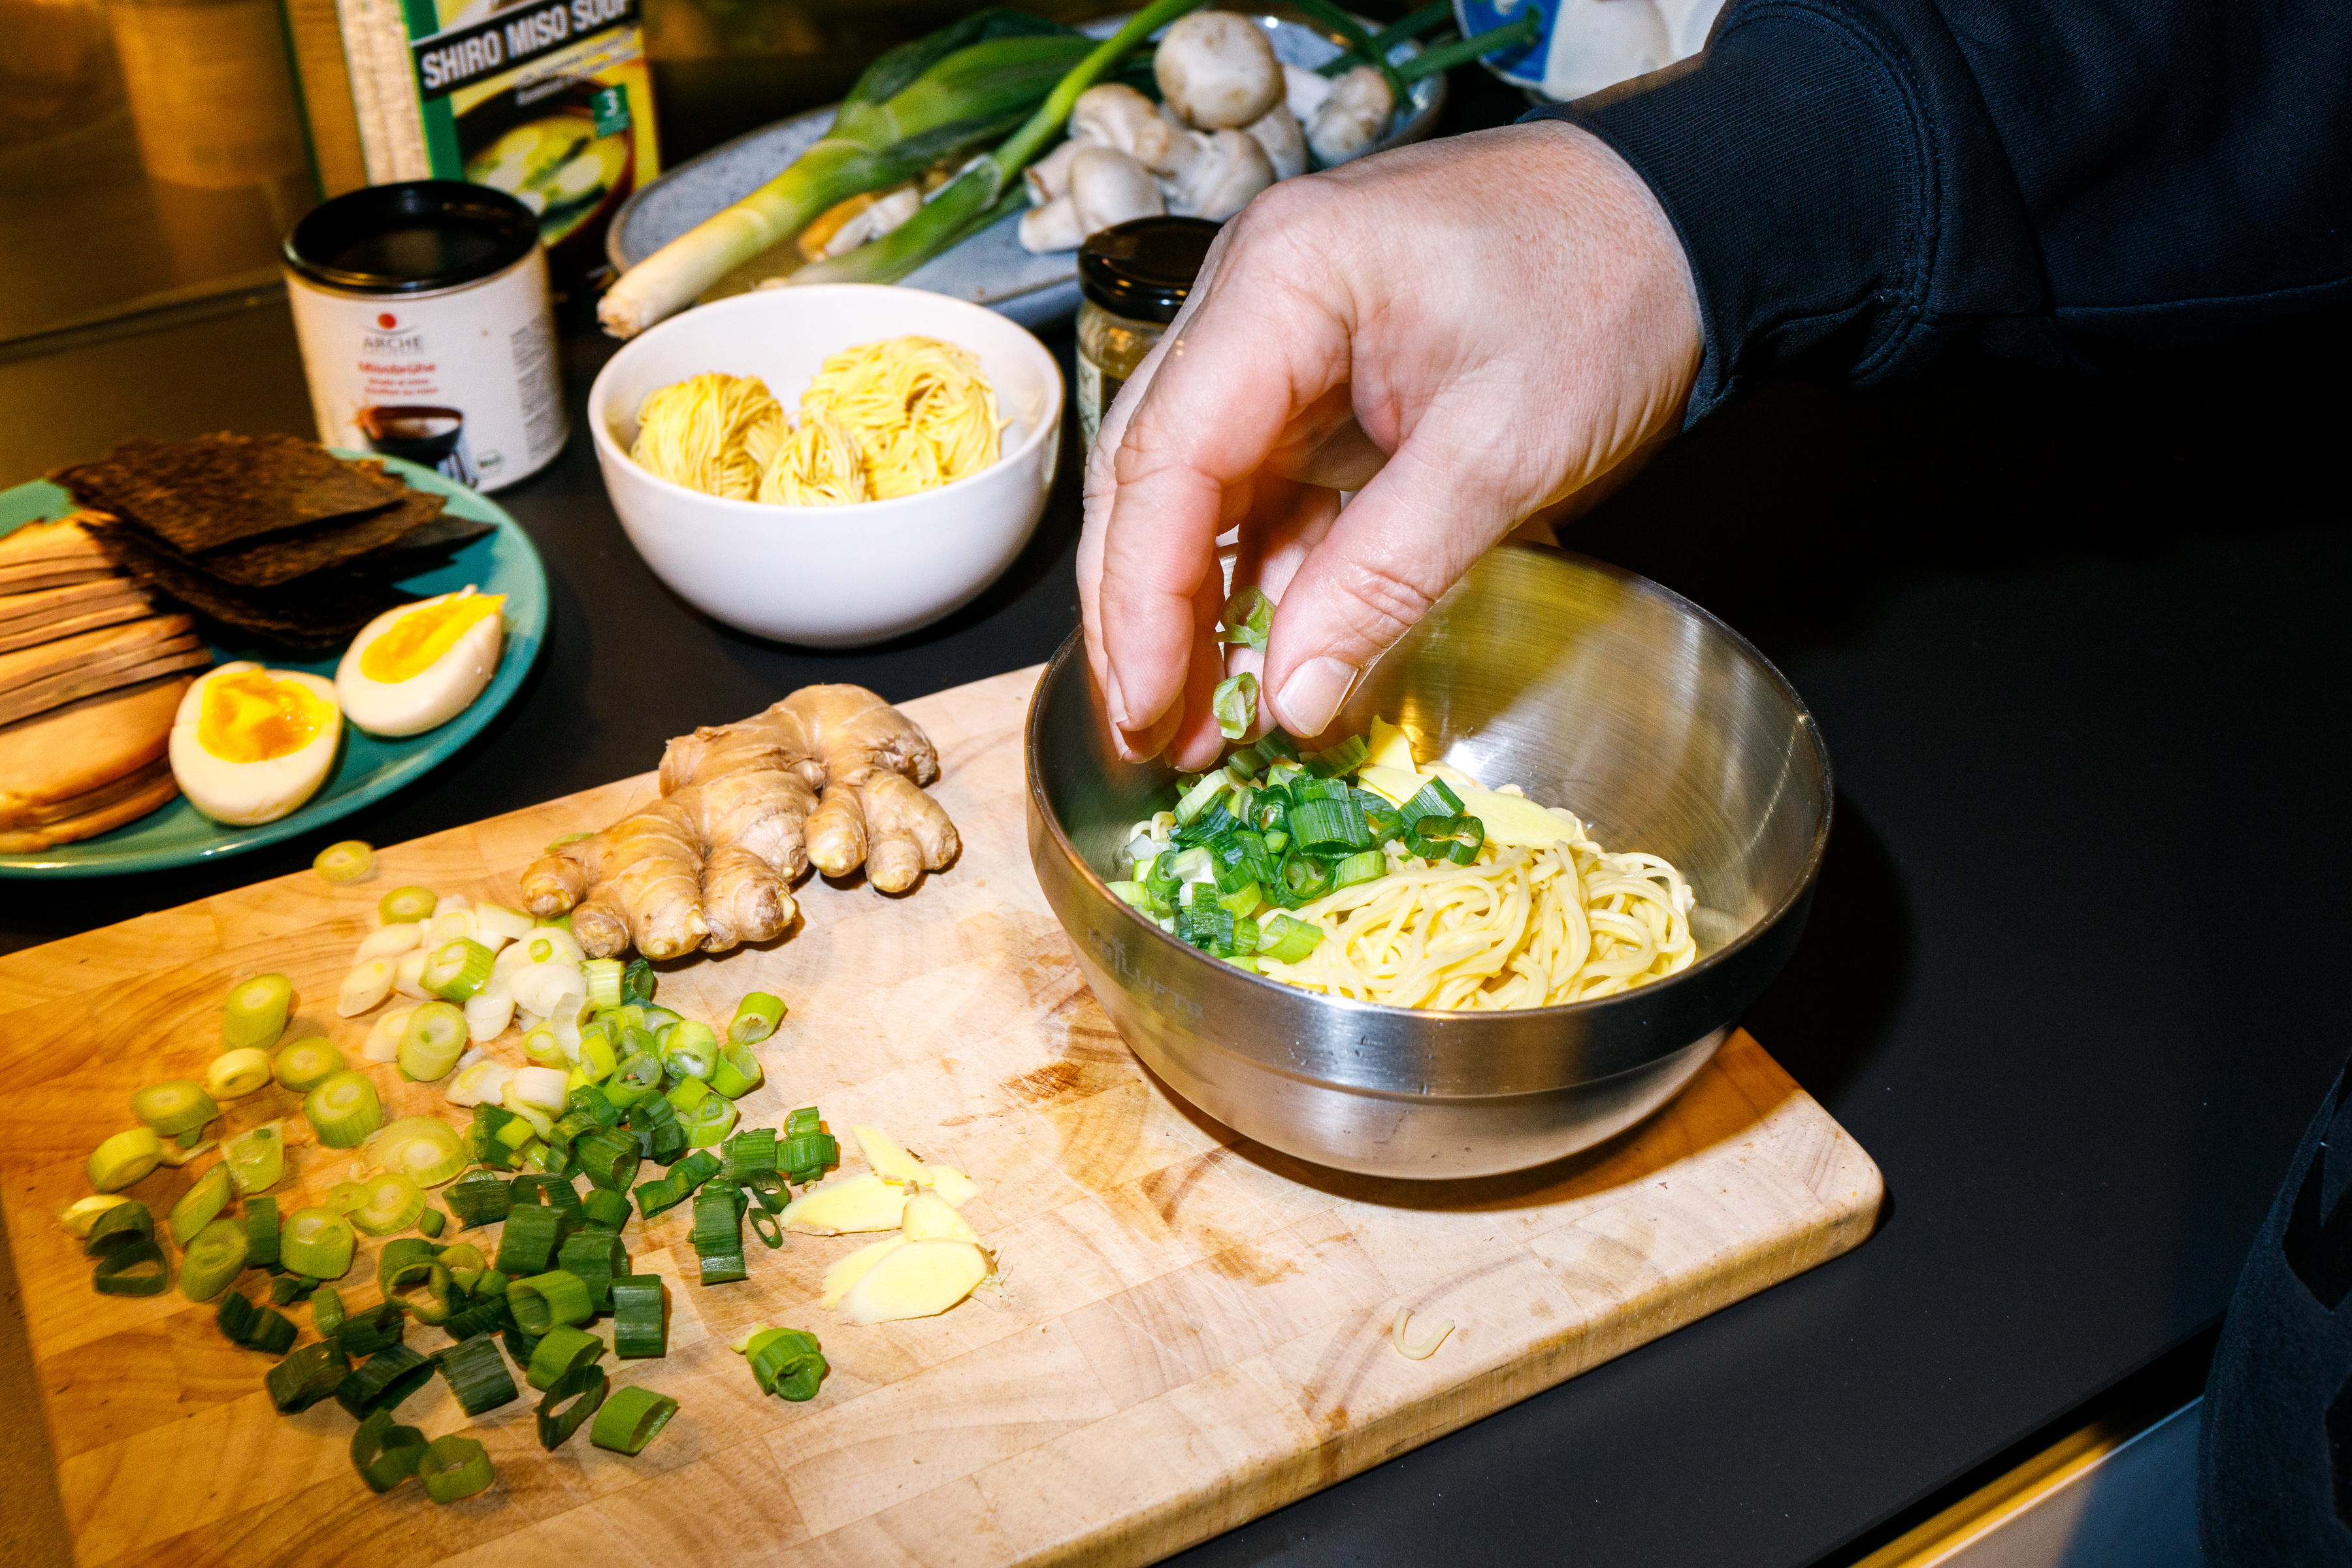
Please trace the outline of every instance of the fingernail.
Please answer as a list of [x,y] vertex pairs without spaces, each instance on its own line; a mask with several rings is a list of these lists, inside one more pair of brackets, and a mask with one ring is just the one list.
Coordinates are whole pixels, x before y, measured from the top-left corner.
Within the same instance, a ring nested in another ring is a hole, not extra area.
[[1329,656],[1320,656],[1301,666],[1283,687],[1276,704],[1286,730],[1301,738],[1316,736],[1328,727],[1359,675],[1355,668]]
[[1115,729],[1124,731],[1130,727],[1122,690],[1115,668],[1107,668],[1105,675],[1105,692],[1107,713]]

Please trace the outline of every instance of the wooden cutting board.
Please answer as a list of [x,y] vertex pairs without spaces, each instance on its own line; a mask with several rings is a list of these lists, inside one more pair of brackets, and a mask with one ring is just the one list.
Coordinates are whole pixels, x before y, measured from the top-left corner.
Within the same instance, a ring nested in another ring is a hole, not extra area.
[[[1854,1247],[1870,1233],[1883,1188],[1872,1160],[1744,1033],[1664,1112],[1601,1151],[1517,1178],[1407,1186],[1304,1167],[1205,1121],[1141,1073],[1084,984],[1025,860],[1021,732],[1033,669],[908,704],[941,752],[940,795],[965,838],[961,861],[907,898],[812,883],[797,931],[770,948],[669,966],[657,1000],[723,1026],[742,991],[770,989],[791,1005],[744,1124],[815,1102],[836,1131],[870,1121],[982,1184],[964,1212],[1001,1258],[1002,1283],[939,1319],[855,1329],[814,1303],[824,1268],[871,1237],[793,1237],[775,1253],[751,1243],[749,1281],[698,1286],[685,1206],[625,1230],[634,1268],[671,1279],[670,1354],[607,1367],[679,1399],[682,1413],[636,1459],[572,1443],[544,1454],[523,1400],[471,1422],[499,1467],[497,1487],[471,1501],[436,1508],[416,1486],[373,1497],[347,1463],[351,1422],[331,1401],[293,1418],[275,1415],[259,1385],[269,1359],[232,1346],[180,1295],[104,1299],[53,1212],[87,1190],[82,1163],[143,1083],[203,1072],[232,980],[282,970],[298,986],[298,1032],[317,1024],[353,1058],[368,1020],[333,1020],[331,1002],[379,894],[404,882],[515,902],[517,873],[552,838],[604,824],[653,788],[649,775],[388,849],[373,881],[336,889],[307,871],[0,960],[0,1182],[67,1515],[79,1563],[597,1564],[1140,1563],[1170,1553],[1480,1417]],[[817,1332],[834,1372],[811,1404],[765,1398],[727,1342],[759,1320]],[[280,1205],[346,1175],[352,1157],[311,1144],[295,1097],[275,1087],[226,1108],[228,1130],[288,1118],[290,1168]],[[1457,1325],[1433,1358],[1408,1361],[1388,1337],[1398,1308]],[[437,1378],[400,1410],[431,1436],[469,1426]],[[445,1108],[439,1086],[403,1084],[388,1064],[373,1069],[392,1116]],[[160,1216],[203,1163],[133,1188]],[[355,1303],[374,1300],[372,1242],[343,1285]]]

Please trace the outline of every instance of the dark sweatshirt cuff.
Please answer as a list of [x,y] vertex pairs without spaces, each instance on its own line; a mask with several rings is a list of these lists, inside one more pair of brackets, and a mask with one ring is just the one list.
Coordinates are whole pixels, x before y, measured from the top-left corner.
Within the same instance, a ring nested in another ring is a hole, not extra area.
[[1689,261],[1700,304],[1706,351],[1686,417],[1695,423],[1738,391],[1771,380],[1800,376],[1868,385],[1922,363],[1980,316],[2032,310],[2041,292],[2023,213],[1966,68],[1930,8],[1901,0],[1864,11],[1806,0],[1748,0],[1725,16],[1704,54],[1679,66],[1538,116],[1567,119],[1605,140],[1649,184],[1677,231]]

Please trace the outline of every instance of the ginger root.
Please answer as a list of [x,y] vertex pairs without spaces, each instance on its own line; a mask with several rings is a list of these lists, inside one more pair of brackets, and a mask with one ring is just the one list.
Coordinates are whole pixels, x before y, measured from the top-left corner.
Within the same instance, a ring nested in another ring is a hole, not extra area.
[[591,957],[614,956],[634,946],[647,958],[665,959],[698,950],[715,952],[780,935],[797,913],[790,887],[812,866],[829,876],[845,876],[863,866],[876,889],[892,894],[910,888],[925,870],[945,868],[960,850],[960,837],[942,808],[919,787],[939,776],[937,753],[920,728],[869,690],[846,684],[803,687],[753,719],[671,740],[658,773],[662,797],[597,834],[557,847],[526,871],[522,885],[526,906],[542,918],[571,912],[573,935]]

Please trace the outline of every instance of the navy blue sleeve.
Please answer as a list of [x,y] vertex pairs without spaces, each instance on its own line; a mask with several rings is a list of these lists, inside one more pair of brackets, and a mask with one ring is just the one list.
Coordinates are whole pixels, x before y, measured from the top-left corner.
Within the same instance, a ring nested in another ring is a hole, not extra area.
[[1682,238],[1698,289],[1706,350],[1689,412],[1694,422],[1745,386],[1794,375],[1864,385],[1898,378],[1952,351],[2053,371],[2205,350],[2352,311],[2352,6],[2332,0],[1732,0],[1700,57],[1562,109],[1542,111],[1582,125],[1612,144],[1650,184]]

